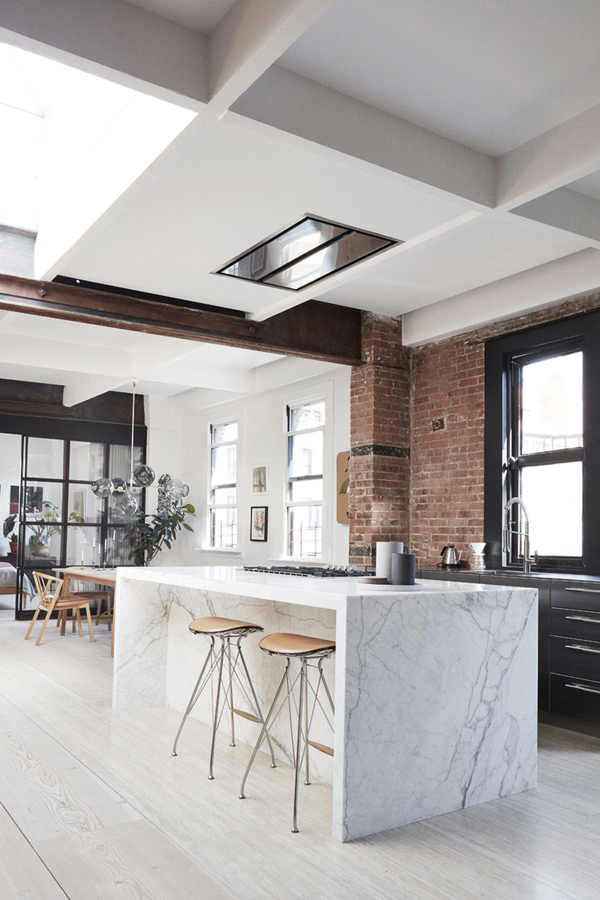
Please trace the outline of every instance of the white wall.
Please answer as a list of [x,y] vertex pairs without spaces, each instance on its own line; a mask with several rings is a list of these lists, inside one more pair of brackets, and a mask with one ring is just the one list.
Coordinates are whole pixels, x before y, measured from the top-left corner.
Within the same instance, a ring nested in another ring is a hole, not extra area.
[[[206,407],[207,397],[201,392],[191,391],[173,398],[150,397],[147,405],[148,439],[148,463],[160,474],[165,471],[186,481],[190,486],[189,500],[197,508],[197,518],[193,520],[194,534],[182,533],[171,551],[163,551],[155,561],[155,565],[210,565],[267,564],[284,557],[284,514],[286,443],[284,433],[284,413],[286,403],[319,397],[326,398],[326,413],[323,530],[324,550],[321,562],[331,564],[348,564],[349,528],[336,522],[336,455],[350,448],[350,368],[328,365],[322,375],[299,379],[298,360],[284,359],[260,367],[260,385],[276,384],[257,393],[214,404],[214,391],[209,398],[213,405]],[[208,549],[207,504],[210,465],[208,439],[209,424],[237,417],[239,424],[238,466],[238,553]],[[249,538],[250,509],[252,505],[268,506],[268,542],[251,542]],[[258,465],[268,465],[267,493],[252,494],[252,468]]]

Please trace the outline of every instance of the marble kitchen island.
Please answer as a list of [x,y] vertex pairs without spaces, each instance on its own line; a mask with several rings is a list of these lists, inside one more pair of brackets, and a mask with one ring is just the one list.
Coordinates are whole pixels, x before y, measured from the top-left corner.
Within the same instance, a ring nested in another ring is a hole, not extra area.
[[[319,579],[247,572],[233,567],[166,568],[118,569],[113,707],[118,710],[154,706],[185,707],[208,643],[188,633],[190,620],[208,614],[255,621],[269,631],[289,631],[337,639],[337,647],[328,674],[335,683],[334,763],[327,757],[314,772],[333,783],[333,836],[346,841],[536,787],[537,763],[537,591],[533,589],[424,580],[422,592],[361,593],[357,578]],[[284,663],[261,652],[252,636],[244,641],[244,651],[256,683],[261,703],[267,708]],[[209,722],[207,703],[193,711],[201,721]],[[179,752],[198,752],[196,747],[185,748],[183,732]],[[239,733],[253,744],[257,731]],[[277,736],[281,757],[287,751]]]

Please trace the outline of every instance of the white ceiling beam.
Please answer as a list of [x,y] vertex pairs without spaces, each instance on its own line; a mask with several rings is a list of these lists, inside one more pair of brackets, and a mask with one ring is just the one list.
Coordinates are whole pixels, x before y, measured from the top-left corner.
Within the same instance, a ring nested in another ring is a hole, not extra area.
[[352,163],[357,160],[400,177],[412,184],[429,186],[434,192],[465,200],[465,207],[481,211],[493,207],[495,187],[495,160],[491,157],[329,88],[277,66],[272,66],[233,107],[233,112],[299,138],[313,150],[315,144],[336,151]]
[[509,210],[559,188],[600,169],[600,104],[497,158],[497,208]]
[[25,49],[166,100],[174,101],[195,110],[208,101],[208,42],[205,36],[131,4],[114,0],[2,0],[0,39]]
[[512,210],[512,213],[532,221],[548,225],[571,235],[576,235],[584,239],[586,244],[600,249],[600,200],[566,187],[553,191]]
[[179,339],[141,333],[135,334],[131,332],[133,340],[131,346],[133,371],[140,377],[146,377],[146,373],[173,362],[185,359],[187,355],[197,351],[197,345]]
[[406,314],[402,318],[404,344],[408,346],[419,345],[449,337],[478,327],[552,305],[579,294],[597,290],[600,286],[600,250],[589,248],[544,264]]
[[22,365],[25,361],[28,367],[45,369],[54,368],[69,372],[82,373],[95,377],[102,377],[107,371],[117,374],[118,380],[127,379],[131,380],[131,355],[126,351],[114,350],[102,347],[71,343],[40,337],[33,337],[20,333],[5,332],[0,334],[0,358],[3,364]]
[[5,332],[18,320],[19,314],[11,311],[6,310],[4,311],[0,311],[0,333]]
[[144,380],[155,381],[180,387],[215,389],[221,391],[232,391],[238,393],[252,393],[254,389],[254,371],[224,366],[201,365],[191,362],[187,366],[185,360],[181,360],[174,366],[160,366],[142,373]]
[[334,4],[337,0],[237,0],[210,35],[208,52],[209,58],[210,105],[222,111],[227,109],[312,25]]
[[245,396],[236,392],[199,388],[177,394],[169,400],[176,415],[187,416],[194,412],[211,407],[241,399]]
[[71,407],[91,399],[109,391],[123,386],[129,382],[121,376],[109,376],[99,377],[96,375],[79,375],[74,381],[65,385],[63,395],[63,405],[67,407]]
[[340,365],[314,360],[310,360],[288,357],[268,363],[255,369],[255,392],[259,393],[275,389],[314,377],[333,373],[340,369]]

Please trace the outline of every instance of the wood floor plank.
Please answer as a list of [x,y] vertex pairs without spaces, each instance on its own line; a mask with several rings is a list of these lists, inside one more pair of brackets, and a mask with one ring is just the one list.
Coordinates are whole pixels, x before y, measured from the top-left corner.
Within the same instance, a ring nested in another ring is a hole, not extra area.
[[4,805],[30,841],[70,834],[74,832],[93,831],[118,822],[140,818],[140,813],[87,770],[56,741],[36,726],[6,727],[7,718],[10,723],[6,700],[2,697],[0,705],[0,794]]
[[0,897],[4,900],[64,900],[67,896],[62,888],[1,804],[0,807]]
[[233,900],[234,894],[210,877],[189,859],[186,854],[147,821],[140,820],[90,832],[82,832],[65,838],[34,843],[36,851],[63,887],[70,900],[147,900],[194,900]]

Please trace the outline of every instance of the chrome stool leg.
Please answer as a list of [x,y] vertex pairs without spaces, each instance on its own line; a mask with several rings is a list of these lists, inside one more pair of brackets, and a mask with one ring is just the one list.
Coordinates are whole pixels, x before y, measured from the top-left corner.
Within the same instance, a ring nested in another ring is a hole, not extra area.
[[[225,710],[229,706],[231,725],[231,746],[235,746],[235,714],[261,725],[265,723],[256,693],[242,650],[241,643],[242,639],[252,633],[263,630],[260,626],[216,617],[209,617],[191,622],[190,629],[194,634],[206,634],[210,639],[210,646],[176,735],[171,756],[177,756],[177,748],[179,739],[186,721],[214,673],[217,681],[215,695],[212,699],[212,727],[208,779],[214,780],[214,762],[217,731]],[[234,680],[245,697],[251,712],[234,706]],[[271,766],[275,767],[274,749],[268,732],[265,732],[271,755]],[[232,638],[237,638],[235,648],[237,652],[232,656]],[[220,651],[216,650],[216,637],[221,639]]]
[[219,713],[219,705],[220,693],[222,682],[223,665],[225,653],[225,643],[226,639],[221,637],[222,644],[219,656],[219,668],[218,672],[216,698],[214,705],[213,725],[212,732],[208,779],[214,781],[213,766],[217,727],[220,718]]
[[201,684],[204,673],[212,657],[215,644],[215,639],[211,635],[211,643],[203,665],[200,674],[193,690],[189,701],[177,733],[175,739],[171,756],[177,756],[177,745],[185,723],[196,703],[211,675],[214,668],[214,664],[212,665],[207,677],[205,684]]
[[[241,784],[239,798],[245,799],[245,786],[249,773],[269,728],[287,701],[292,737],[294,761],[294,783],[292,832],[297,834],[300,771],[305,763],[305,784],[310,786],[309,746],[333,756],[333,749],[310,739],[310,728],[318,705],[330,725],[327,714],[319,697],[319,692],[322,684],[333,714],[336,710],[322,668],[324,659],[329,657],[335,650],[335,642],[297,635],[277,634],[264,637],[260,643],[261,648],[270,655],[286,656],[286,667],[266,717],[261,731],[245,771]],[[316,687],[310,684],[308,673],[310,662],[317,661],[318,678]],[[296,683],[298,683],[296,733],[293,735],[292,706]],[[301,670],[295,680],[290,679],[291,658],[298,658]],[[287,688],[286,695],[278,707],[279,700],[285,684]],[[312,705],[309,701],[309,688],[313,696]]]
[[[253,763],[265,737],[268,733],[269,726],[275,717],[274,713],[278,699],[283,687],[286,682],[290,665],[290,661],[288,658],[286,668],[266,717],[263,722],[263,726],[248,763],[243,777],[240,789],[239,799],[245,799],[244,789],[247,778]],[[271,766],[274,767],[274,762]]]

